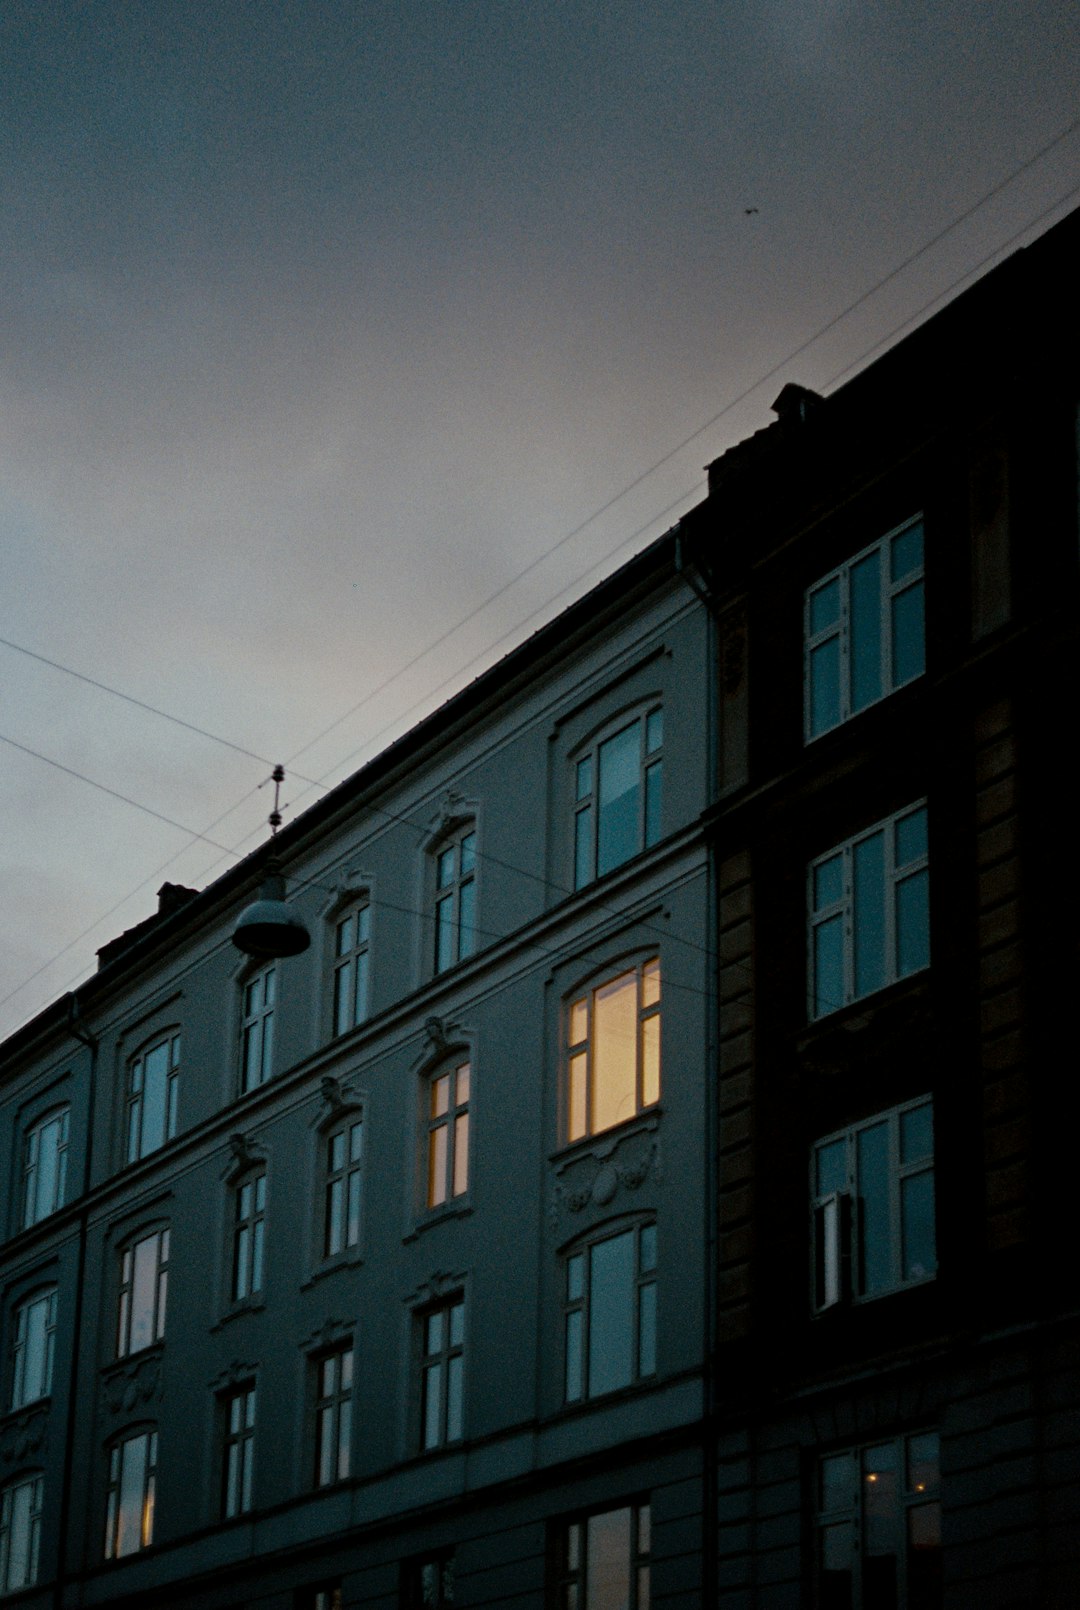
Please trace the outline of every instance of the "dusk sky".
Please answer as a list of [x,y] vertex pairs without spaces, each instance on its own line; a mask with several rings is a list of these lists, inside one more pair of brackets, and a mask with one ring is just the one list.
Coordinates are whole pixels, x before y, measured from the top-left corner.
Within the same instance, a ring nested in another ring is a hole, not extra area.
[[[247,853],[266,829],[269,762],[333,784],[672,522],[704,494],[703,464],[764,423],[785,380],[828,392],[931,308],[1075,207],[1080,176],[1080,10],[1073,0],[801,0],[513,3],[509,0],[294,1],[7,0],[0,12],[0,1035],[92,971],[96,947],[150,913],[164,879],[202,887],[236,860],[192,835]],[[30,657],[51,660],[254,751],[251,759]],[[129,796],[190,833],[106,795],[47,760]],[[297,813],[319,792],[290,777],[283,795]]]

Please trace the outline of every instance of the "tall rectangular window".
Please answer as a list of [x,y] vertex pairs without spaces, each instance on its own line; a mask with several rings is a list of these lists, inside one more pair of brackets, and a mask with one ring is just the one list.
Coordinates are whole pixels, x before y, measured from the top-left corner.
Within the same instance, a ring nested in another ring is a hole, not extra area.
[[262,969],[249,979],[243,989],[243,1016],[241,1040],[241,1092],[245,1093],[263,1084],[270,1076],[272,1068],[274,1007],[276,982],[276,968],[271,965]]
[[222,1513],[226,1519],[251,1511],[253,1500],[253,1472],[256,1393],[254,1385],[248,1385],[226,1397],[223,1404],[224,1426]]
[[475,953],[477,940],[476,919],[476,833],[473,824],[465,824],[434,856],[435,887],[434,902],[435,939],[434,946],[434,969],[437,974]]
[[57,1291],[55,1287],[35,1293],[14,1310],[14,1340],[12,1352],[12,1383],[10,1407],[14,1410],[49,1396],[51,1390],[55,1340]]
[[566,1258],[565,1331],[565,1395],[568,1403],[610,1392],[656,1372],[656,1226],[650,1222],[592,1242]]
[[566,1105],[567,1139],[571,1141],[612,1128],[658,1102],[660,1094],[660,959],[654,956],[632,969],[616,975],[572,1002],[568,1016],[567,1077]]
[[460,1440],[463,1433],[463,1389],[464,1297],[457,1295],[424,1313],[420,1320],[422,1352],[421,1367],[421,1448],[427,1450]]
[[435,1073],[427,1082],[428,1113],[426,1134],[427,1150],[426,1185],[426,1205],[430,1210],[467,1193],[469,1169],[469,1108],[471,1073],[470,1063],[465,1061],[450,1069]]
[[21,1221],[24,1228],[31,1227],[64,1205],[69,1121],[69,1109],[65,1106],[49,1113],[35,1122],[27,1131],[25,1140]]
[[877,1610],[881,1607],[936,1610],[942,1605],[941,1539],[938,1435],[925,1431],[823,1456],[818,1464],[816,1515],[817,1549],[816,1569],[817,1603],[821,1610]]
[[923,531],[920,519],[902,527],[866,549],[807,590],[805,608],[805,730],[807,741],[833,728],[925,672]]
[[359,1244],[363,1128],[362,1121],[358,1118],[336,1128],[326,1139],[326,1163],[324,1256],[331,1257]]
[[928,823],[926,802],[920,802],[870,828],[812,862],[809,867],[810,1015],[816,1019],[929,965],[929,918]]
[[37,1579],[40,1545],[43,1480],[42,1474],[35,1473],[22,1476],[4,1486],[0,1493],[0,1593],[12,1593],[33,1585]]
[[241,1180],[234,1193],[233,1260],[232,1298],[237,1302],[245,1301],[261,1292],[263,1284],[266,1196],[266,1170],[260,1170]]
[[105,1540],[105,1557],[109,1559],[122,1557],[148,1547],[153,1539],[156,1490],[157,1455],[157,1430],[144,1430],[112,1445],[109,1455]]
[[165,1228],[135,1241],[124,1250],[121,1256],[121,1274],[117,1340],[117,1357],[122,1357],[151,1345],[164,1336],[169,1254],[169,1230]]
[[138,1054],[129,1065],[127,1161],[132,1162],[156,1150],[176,1135],[180,1057],[180,1034],[169,1034]]
[[575,761],[574,848],[574,887],[579,888],[627,861],[641,850],[658,842],[661,832],[663,757],[663,711],[657,705],[600,740]]
[[368,1014],[371,909],[368,901],[363,901],[338,918],[335,928],[335,953],[333,983],[333,1009],[334,1035],[341,1035],[365,1020]]
[[933,1112],[929,1097],[867,1120],[817,1143],[812,1154],[815,1272],[814,1306],[820,1311],[848,1298],[873,1298],[933,1278],[937,1267],[935,1222]]
[[557,1556],[556,1602],[560,1610],[650,1610],[651,1505],[645,1502],[601,1512],[569,1522],[559,1532]]
[[323,1356],[316,1362],[315,1487],[325,1487],[349,1477],[351,1464],[351,1421],[354,1349],[349,1344]]

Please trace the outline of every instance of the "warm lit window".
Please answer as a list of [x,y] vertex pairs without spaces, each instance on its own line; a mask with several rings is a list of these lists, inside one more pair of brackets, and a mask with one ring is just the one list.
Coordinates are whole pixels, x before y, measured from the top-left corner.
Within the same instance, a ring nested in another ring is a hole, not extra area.
[[473,954],[476,948],[476,831],[471,823],[461,827],[451,839],[445,840],[434,855],[434,971],[439,973]]
[[873,1298],[932,1278],[936,1271],[932,1102],[927,1098],[871,1119],[819,1142],[812,1151],[815,1255],[815,1307],[822,1310],[848,1298]]
[[333,1033],[339,1036],[363,1021],[368,1016],[371,906],[365,901],[350,909],[337,919],[335,927],[335,953],[333,983]]
[[263,1284],[266,1193],[266,1171],[261,1170],[244,1177],[236,1187],[234,1194],[233,1265],[232,1295],[235,1302],[245,1301],[261,1292]]
[[419,1320],[421,1339],[421,1448],[427,1451],[461,1439],[463,1425],[464,1298],[458,1295],[421,1314]]
[[450,1069],[436,1073],[427,1080],[427,1141],[426,1206],[433,1209],[466,1193],[468,1188],[470,1063],[465,1061]]
[[170,1034],[138,1054],[129,1066],[126,1158],[129,1163],[158,1149],[176,1134],[180,1054],[180,1034]]
[[913,521],[857,555],[808,590],[805,605],[805,697],[807,741],[835,727],[923,673],[925,666],[923,531],[921,521]]
[[315,1487],[326,1486],[348,1478],[351,1465],[351,1420],[353,1373],[353,1348],[349,1345],[324,1355],[316,1361]]
[[117,1339],[117,1357],[122,1357],[151,1345],[164,1336],[170,1233],[167,1227],[135,1241],[121,1253],[121,1273]]
[[650,1222],[597,1240],[571,1253],[566,1259],[565,1322],[565,1395],[568,1403],[612,1391],[656,1372],[656,1226]]
[[639,851],[658,842],[661,833],[663,713],[658,705],[620,728],[577,758],[574,771],[575,792],[574,819],[574,887],[579,888],[627,861]]
[[10,1405],[13,1410],[49,1396],[51,1389],[55,1339],[57,1292],[54,1287],[36,1293],[17,1306],[13,1314],[12,1383]]
[[276,968],[272,965],[263,968],[249,979],[243,989],[243,1016],[241,1042],[241,1093],[258,1087],[270,1077],[272,1066],[274,1009]]
[[878,824],[813,861],[809,867],[810,945],[810,1016],[818,1018],[929,965],[929,884],[926,804],[921,802]]
[[324,1256],[330,1257],[358,1244],[360,1227],[360,1201],[363,1146],[363,1127],[361,1119],[357,1118],[333,1130],[326,1138],[326,1178],[325,1193]]
[[34,1584],[37,1578],[40,1538],[43,1480],[39,1473],[21,1476],[0,1489],[0,1593],[11,1593]]
[[556,1602],[559,1610],[638,1610],[650,1610],[650,1583],[651,1517],[648,1502],[597,1513],[561,1527],[558,1543]]
[[26,1134],[25,1146],[21,1221],[24,1228],[37,1224],[64,1204],[69,1120],[69,1109],[64,1107],[48,1113],[31,1126]]
[[660,959],[655,957],[610,979],[572,1002],[568,1016],[567,1138],[571,1141],[615,1127],[660,1100]]
[[324,1584],[317,1587],[307,1587],[297,1590],[294,1596],[294,1610],[343,1610],[344,1600],[341,1586],[337,1584]]
[[816,1603],[823,1610],[842,1605],[847,1610],[872,1610],[885,1606],[938,1610],[942,1603],[938,1435],[934,1432],[923,1432],[822,1457],[818,1466]]
[[254,1385],[248,1385],[228,1395],[223,1402],[224,1437],[222,1491],[222,1515],[228,1519],[247,1512],[252,1508],[253,1470],[256,1393]]
[[119,1558],[149,1546],[153,1538],[158,1437],[156,1430],[144,1430],[113,1445],[109,1453],[108,1482],[105,1539],[105,1558]]

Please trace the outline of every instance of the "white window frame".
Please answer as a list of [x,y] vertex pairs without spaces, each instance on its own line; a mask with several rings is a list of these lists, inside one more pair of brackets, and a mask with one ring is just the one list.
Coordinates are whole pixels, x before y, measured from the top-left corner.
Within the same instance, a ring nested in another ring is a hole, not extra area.
[[[423,1077],[423,1092],[425,1101],[423,1199],[425,1213],[436,1213],[462,1201],[468,1196],[470,1165],[470,1105],[472,1093],[472,1059],[467,1055],[460,1055],[439,1065]],[[440,1105],[444,1091],[446,1098],[445,1106]]]
[[[364,1158],[364,1129],[362,1113],[356,1111],[324,1132],[322,1137],[324,1169],[324,1203],[322,1256],[326,1261],[354,1251],[359,1246],[361,1225],[361,1198]],[[334,1160],[338,1141],[341,1145],[340,1161]]]
[[[115,1440],[109,1447],[105,1535],[105,1559],[116,1559],[141,1551],[152,1544],[155,1513],[158,1435],[155,1427],[143,1427]],[[121,1547],[128,1539],[129,1527],[125,1525],[125,1499],[131,1499],[130,1477],[138,1479],[137,1541],[130,1547]],[[134,1462],[129,1472],[129,1457]]]
[[[416,1316],[420,1354],[420,1413],[419,1444],[422,1452],[430,1452],[461,1441],[464,1434],[464,1410],[465,1296],[460,1290],[421,1310]],[[432,1331],[436,1321],[438,1325],[438,1337]]]
[[372,908],[370,898],[365,894],[339,910],[333,921],[333,951],[331,1005],[332,1037],[337,1038],[365,1021],[370,1011],[371,922]]
[[222,1484],[222,1517],[227,1520],[249,1512],[253,1507],[254,1446],[257,1398],[255,1382],[249,1381],[228,1393],[222,1400],[223,1435]]
[[[621,1590],[625,1584],[627,1593],[617,1601],[628,1610],[647,1610],[650,1604],[651,1510],[649,1498],[644,1498],[570,1518],[559,1526],[556,1556],[556,1610],[598,1610],[604,1588]],[[602,1546],[594,1552],[591,1545],[590,1528],[609,1519],[618,1520],[626,1514],[626,1534],[625,1583],[613,1584],[607,1576],[613,1563],[609,1551]],[[604,1574],[604,1582],[590,1582],[590,1575]],[[614,1601],[605,1593],[602,1602],[606,1605]]]
[[[865,1119],[815,1141],[810,1154],[810,1196],[812,1208],[812,1306],[819,1314],[844,1302],[864,1303],[935,1280],[937,1273],[936,1242],[936,1192],[932,1097],[927,1095]],[[863,1272],[864,1228],[859,1176],[858,1139],[862,1133],[887,1124],[887,1176],[889,1277],[884,1284],[867,1291]],[[930,1176],[934,1214],[935,1240],[933,1265],[916,1274],[904,1272],[904,1181]],[[843,1143],[846,1154],[844,1187],[828,1191],[819,1190],[818,1159],[825,1149]],[[902,1137],[905,1117],[927,1111],[930,1117],[930,1148],[903,1161]]]
[[[169,1265],[170,1229],[165,1226],[131,1238],[121,1251],[119,1298],[118,1303],[116,1357],[121,1358],[153,1346],[164,1338]],[[137,1346],[132,1345],[135,1329],[136,1272],[138,1248],[155,1243],[152,1289],[149,1304],[138,1310],[149,1315],[151,1336]]]
[[[864,1602],[863,1566],[867,1555],[868,1510],[876,1481],[874,1453],[892,1452],[898,1474],[895,1496],[895,1548],[892,1555],[897,1564],[897,1604],[908,1604],[908,1572],[913,1512],[936,1510],[936,1530],[940,1539],[940,1480],[913,1481],[915,1469],[928,1476],[928,1460],[917,1464],[913,1456],[920,1442],[933,1438],[934,1470],[940,1471],[940,1447],[937,1432],[927,1428],[899,1436],[884,1436],[862,1444],[821,1455],[817,1461],[814,1511],[815,1527],[815,1588],[819,1587],[828,1548],[826,1533],[835,1532],[851,1568],[852,1610],[861,1610]],[[826,1466],[843,1479],[850,1466],[844,1502],[829,1504],[831,1483],[826,1480]]]
[[[891,576],[892,543],[917,527],[924,528],[921,512],[900,524],[817,580],[804,595],[804,739],[807,744],[840,726],[925,673],[925,534],[923,530],[923,558],[895,583]],[[852,708],[851,573],[876,551],[880,553],[879,581],[881,693],[856,709]],[[923,663],[918,671],[898,683],[894,677],[893,600],[917,586],[923,588]],[[839,714],[837,721],[815,729],[813,725],[812,690],[812,655],[833,638],[838,638]],[[812,628],[812,599],[835,581],[838,585],[840,607],[839,618],[813,632]]]
[[13,1593],[36,1584],[38,1572],[43,1491],[43,1475],[39,1472],[25,1472],[5,1484],[0,1491],[0,1594]]
[[[634,712],[626,712],[603,729],[586,747],[576,749],[571,755],[573,786],[573,811],[571,841],[572,886],[576,892],[625,864],[636,855],[658,843],[662,835],[663,795],[663,704],[654,698]],[[601,826],[600,797],[601,750],[636,726],[637,730],[637,819],[633,850],[599,871],[600,830]],[[655,786],[655,803],[650,813],[650,798]]]
[[[478,825],[476,819],[470,817],[442,835],[430,851],[432,938],[432,970],[435,977],[474,955],[478,947],[479,933],[476,920],[478,909]],[[471,906],[471,920],[462,922],[462,903],[464,897]],[[442,936],[447,935],[446,955],[442,954]]]
[[272,1075],[273,1063],[274,1020],[277,994],[276,963],[268,963],[247,976],[241,983],[240,1093],[245,1094],[262,1086]]
[[[564,1256],[564,1399],[567,1404],[581,1403],[630,1386],[656,1375],[656,1307],[658,1279],[655,1218],[604,1229],[573,1245]],[[594,1260],[597,1250],[625,1237],[632,1238],[633,1269],[629,1277],[631,1290],[622,1294],[630,1314],[629,1374],[609,1387],[596,1387],[592,1376],[591,1321],[596,1299],[594,1280]]]
[[[352,1410],[355,1375],[355,1344],[350,1340],[319,1354],[313,1359],[315,1404],[314,1443],[314,1488],[322,1489],[347,1480],[351,1472],[352,1428]],[[333,1378],[328,1388],[324,1371],[332,1364]]]
[[249,1170],[233,1186],[233,1217],[231,1275],[231,1301],[237,1304],[252,1302],[261,1295],[265,1273],[265,1234],[267,1171],[265,1167]]
[[[24,1138],[21,1227],[28,1228],[40,1222],[63,1206],[65,1196],[70,1108],[67,1104],[51,1108],[29,1126]],[[43,1169],[42,1149],[43,1141],[51,1154],[51,1175]],[[51,1180],[51,1190],[46,1192],[45,1201],[40,1200],[42,1188]]]
[[16,1305],[12,1314],[12,1366],[10,1408],[14,1411],[50,1396],[54,1361],[57,1300],[57,1286],[35,1290]]
[[[159,1149],[176,1136],[181,1052],[181,1037],[178,1031],[170,1030],[154,1037],[129,1061],[127,1081],[127,1134],[125,1154],[128,1164],[137,1161]],[[161,1133],[148,1135],[145,1121],[147,1109],[147,1066],[150,1058],[163,1049],[167,1052],[161,1103]]]
[[[662,1005],[660,956],[654,953],[640,961],[623,967],[569,996],[565,1012],[565,1042],[562,1127],[565,1144],[572,1144],[606,1133],[658,1106],[662,1085],[661,1029]],[[597,1123],[597,997],[633,977],[636,991],[633,1110],[609,1122]],[[653,1092],[647,1047],[652,1031],[647,1024],[656,1020],[655,1088]]]
[[[807,1007],[810,1020],[815,1021],[929,966],[929,913],[927,918],[926,961],[916,968],[899,971],[900,941],[896,892],[900,885],[922,874],[929,874],[929,826],[928,801],[923,797],[832,848],[809,863],[807,887],[808,913],[808,946],[807,953],[808,987]],[[879,834],[883,835],[883,977],[869,989],[858,989],[855,973],[857,940],[855,918],[854,857],[856,848]],[[841,999],[828,998],[818,1007],[817,968],[817,936],[826,924],[840,919],[842,938],[841,962],[843,978]],[[927,850],[902,863],[896,861],[897,831],[901,824],[921,811],[927,813]],[[839,856],[842,860],[840,897],[816,906],[815,882],[818,871]]]

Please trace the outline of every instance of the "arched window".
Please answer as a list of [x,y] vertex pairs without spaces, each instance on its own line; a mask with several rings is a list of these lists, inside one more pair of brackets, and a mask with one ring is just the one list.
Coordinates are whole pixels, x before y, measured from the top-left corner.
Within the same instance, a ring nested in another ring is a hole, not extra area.
[[657,703],[606,731],[574,757],[574,887],[579,889],[659,841],[661,831],[663,748],[663,711]]
[[34,1292],[16,1306],[12,1316],[12,1378],[10,1406],[13,1411],[49,1396],[51,1389],[55,1339],[57,1288],[52,1286]]
[[118,1358],[142,1350],[164,1337],[170,1234],[168,1226],[134,1237],[121,1251],[116,1353]]
[[180,1059],[180,1034],[172,1031],[156,1039],[134,1056],[129,1064],[126,1159],[133,1162],[158,1149],[176,1134]]
[[33,1585],[37,1580],[42,1502],[43,1478],[41,1472],[25,1472],[6,1484],[0,1492],[0,1593],[11,1593]]
[[63,1106],[47,1113],[35,1121],[26,1132],[22,1200],[22,1227],[27,1228],[39,1222],[64,1205],[69,1121],[69,1107]]
[[660,1100],[660,960],[655,955],[581,993],[570,1001],[567,1017],[566,1138],[570,1142],[614,1128]]
[[126,1434],[112,1445],[108,1453],[107,1497],[104,1552],[107,1559],[121,1558],[147,1547],[153,1542],[158,1438],[156,1428],[146,1427]]

